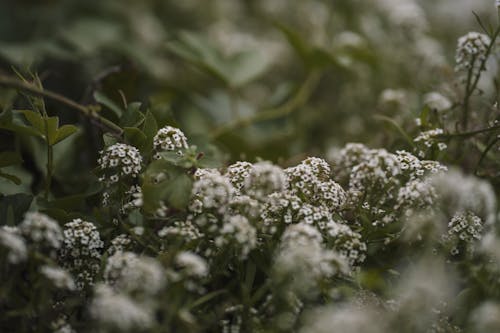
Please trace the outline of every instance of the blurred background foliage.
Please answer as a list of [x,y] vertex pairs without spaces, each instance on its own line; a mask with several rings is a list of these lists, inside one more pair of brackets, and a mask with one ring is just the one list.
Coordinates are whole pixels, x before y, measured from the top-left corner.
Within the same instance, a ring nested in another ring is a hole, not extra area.
[[[185,0],[181,1],[135,0],[5,0],[0,2],[0,68],[3,73],[12,74],[12,69],[25,73],[37,73],[45,89],[57,92],[85,105],[99,103],[103,105],[102,115],[118,123],[117,108],[133,101],[139,101],[154,114],[159,124],[173,124],[183,129],[193,144],[215,156],[223,163],[240,159],[268,159],[287,165],[307,155],[324,155],[348,142],[360,142],[390,150],[412,147],[393,124],[375,115],[387,116],[415,138],[419,132],[414,120],[420,116],[423,107],[422,94],[432,91],[442,91],[453,101],[458,94],[454,74],[454,54],[457,37],[479,26],[472,14],[472,9],[487,23],[496,19],[491,1],[453,0],[430,1],[302,0]],[[97,152],[102,148],[102,136],[95,126],[63,105],[46,100],[49,115],[59,116],[61,124],[78,124],[80,131],[54,147],[54,185],[57,193],[66,195],[85,192],[94,178],[87,171],[95,166]],[[45,152],[33,137],[20,138],[0,130],[0,149],[22,148],[24,167],[13,166],[6,170],[24,179],[22,187],[41,187],[46,161]],[[0,104],[3,110],[22,107],[24,102],[11,91],[2,89]],[[4,193],[9,193],[10,181],[0,184]]]

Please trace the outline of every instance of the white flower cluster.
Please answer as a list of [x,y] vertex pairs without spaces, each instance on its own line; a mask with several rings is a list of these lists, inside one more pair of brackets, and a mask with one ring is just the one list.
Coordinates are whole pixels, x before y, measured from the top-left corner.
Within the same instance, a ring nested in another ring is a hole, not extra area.
[[228,178],[221,175],[217,170],[210,170],[203,173],[198,172],[196,176],[200,178],[193,184],[192,193],[193,199],[190,208],[192,212],[199,213],[208,210],[213,210],[220,213],[224,213],[231,198],[234,194],[235,190]]
[[128,250],[129,247],[133,244],[131,239],[129,235],[123,234],[121,234],[111,240],[111,246],[107,249],[107,253],[110,255],[116,254],[114,253],[118,252],[122,252]]
[[431,109],[440,112],[450,109],[452,107],[452,103],[449,99],[438,92],[429,92],[423,96],[423,103]]
[[28,251],[26,243],[23,237],[19,235],[19,230],[15,227],[2,226],[0,229],[0,245],[7,250],[7,261],[12,264],[17,264],[27,259]]
[[135,293],[153,295],[161,290],[165,284],[165,276],[163,268],[155,259],[146,257],[141,257],[132,252],[117,252],[108,258],[104,272],[104,279],[106,283],[115,287],[116,290],[123,292]]
[[326,249],[322,243],[322,237],[318,230],[312,226],[303,223],[299,223],[289,226],[285,231],[281,239],[280,247],[277,253],[274,263],[274,275],[288,277],[293,276],[291,288],[297,292],[302,293],[307,293],[312,286],[320,279],[327,278],[339,273],[347,273],[347,265],[343,258],[334,251]]
[[288,184],[286,175],[281,168],[266,161],[254,163],[248,175],[245,179],[244,188],[244,192],[250,196],[258,200],[265,201],[268,195],[285,190]]
[[476,32],[470,32],[458,39],[455,59],[456,63],[456,71],[466,71],[473,70],[473,74],[477,74],[482,68],[479,67],[482,62],[486,60],[486,55],[491,39],[487,35]]
[[184,251],[177,254],[175,258],[175,262],[181,269],[181,274],[185,276],[191,277],[200,278],[207,276],[209,269],[207,262],[203,258],[196,254],[188,251]]
[[234,243],[239,250],[240,255],[243,259],[246,258],[249,252],[256,247],[257,243],[256,229],[252,226],[246,217],[241,215],[235,215],[229,217],[219,232],[219,234],[215,240],[215,245],[220,248],[228,244]]
[[153,315],[148,307],[135,301],[125,294],[116,292],[110,287],[103,284],[99,284],[94,288],[95,294],[93,299],[89,307],[89,311],[92,317],[103,326],[120,331],[142,330],[152,326],[154,322]]
[[328,225],[328,235],[330,236],[329,241],[333,243],[333,247],[349,264],[352,267],[362,263],[366,257],[367,246],[362,240],[361,234],[358,233],[352,230],[347,225],[333,222]]
[[51,281],[55,287],[62,289],[71,290],[75,290],[76,286],[72,276],[65,270],[58,267],[54,267],[45,265],[40,268],[41,274]]
[[178,221],[174,222],[172,226],[167,226],[163,228],[158,231],[158,236],[162,238],[174,238],[179,241],[190,242],[198,240],[203,237],[203,233],[201,233],[198,227],[190,221]]
[[442,237],[445,244],[452,246],[451,253],[453,255],[460,253],[459,247],[460,243],[467,243],[470,245],[481,239],[483,231],[483,221],[477,216],[470,212],[457,212],[448,224],[448,233]]
[[[420,186],[417,182],[424,182],[425,177],[445,171],[446,167],[434,161],[421,160],[406,151],[398,151],[394,154],[388,152],[384,149],[370,149],[361,144],[350,143],[334,157],[336,168],[335,173],[339,182],[348,184],[347,193],[353,207],[361,206],[370,217],[373,225],[385,225],[396,220],[398,214],[406,208],[414,206],[420,206],[424,203],[431,204],[432,197],[427,196],[433,191],[427,186]],[[418,201],[411,202],[412,198]]]
[[414,140],[416,142],[422,142],[425,146],[429,148],[436,144],[437,143],[437,146],[440,151],[444,150],[448,147],[447,146],[446,144],[442,142],[436,142],[436,137],[437,137],[444,134],[444,130],[440,128],[435,128],[437,129],[428,130],[420,133]]
[[175,151],[179,152],[183,149],[188,149],[188,144],[187,139],[184,133],[180,129],[170,126],[165,126],[158,131],[153,140],[153,146],[155,154],[155,158],[157,159],[161,156],[158,155],[159,152]]
[[22,235],[28,240],[42,247],[54,249],[60,248],[63,238],[61,228],[57,222],[43,213],[35,212],[28,212],[19,226],[19,229]]
[[138,149],[129,145],[121,143],[117,143],[110,146],[100,152],[100,157],[98,160],[100,170],[103,174],[99,180],[103,182],[108,186],[116,183],[121,180],[131,177],[134,178],[138,176],[142,168],[142,157]]
[[303,199],[307,202],[324,207],[331,212],[341,210],[347,201],[347,195],[341,186],[332,180],[330,178],[331,169],[327,162],[319,158],[312,158],[308,158],[303,161],[297,166],[285,169],[291,191],[295,195]]
[[241,192],[245,184],[245,179],[248,177],[253,164],[245,161],[239,161],[227,167],[225,175],[229,178],[230,181],[237,191]]
[[68,269],[76,276],[77,288],[81,289],[86,285],[92,285],[94,280],[95,275],[100,271],[100,263],[101,251],[104,245],[101,239],[98,231],[94,224],[80,219],[76,219],[64,225],[64,238],[63,245],[60,250],[60,254],[59,259],[62,263],[64,268]]

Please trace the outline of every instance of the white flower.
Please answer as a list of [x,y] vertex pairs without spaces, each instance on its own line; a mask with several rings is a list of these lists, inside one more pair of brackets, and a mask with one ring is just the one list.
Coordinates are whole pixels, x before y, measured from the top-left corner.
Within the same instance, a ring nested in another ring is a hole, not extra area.
[[102,181],[108,186],[112,185],[122,178],[132,177],[133,178],[138,176],[142,168],[142,157],[138,149],[129,145],[121,143],[117,143],[110,146],[100,152],[100,157],[98,160],[99,167],[103,175],[100,179]]
[[484,69],[479,67],[481,62],[485,61],[488,47],[492,40],[487,35],[475,32],[470,32],[458,39],[455,59],[456,61],[456,71],[468,71],[472,69],[474,74]]
[[129,292],[141,292],[152,295],[162,289],[165,283],[165,276],[163,268],[155,259],[146,257],[140,257],[131,252],[116,252],[114,255],[108,258],[104,272],[104,278],[106,282],[114,286],[118,290]]
[[151,327],[154,321],[152,312],[146,305],[137,303],[127,296],[123,294],[114,292],[111,288],[102,284],[95,286],[95,294],[90,306],[89,310],[92,317],[97,320],[100,324],[114,328],[120,331],[128,331],[136,329],[145,329]]
[[435,110],[439,112],[450,109],[452,107],[452,103],[451,102],[448,98],[437,92],[431,92],[426,94],[425,94],[423,98],[424,100],[424,104],[428,106],[431,109]]
[[37,212],[30,212],[25,214],[24,220],[20,223],[19,229],[22,234],[33,242],[38,244],[47,246],[56,249],[60,248],[63,237],[61,229],[59,225],[56,221],[44,214]]
[[16,264],[26,260],[27,256],[27,248],[24,239],[17,233],[17,229],[11,228],[5,226],[0,229],[0,245],[1,245],[8,250],[7,259],[9,263]]
[[[164,151],[180,151],[183,149],[187,149],[188,147],[187,139],[185,135],[180,129],[170,126],[165,126],[158,131],[153,140],[153,144],[154,150],[157,153]],[[154,157],[159,158],[159,154]]]
[[267,161],[263,161],[254,164],[251,169],[247,178],[245,178],[244,193],[258,200],[265,201],[268,195],[285,190],[288,185],[286,176],[283,170],[279,167]]
[[203,258],[196,254],[188,251],[185,251],[178,253],[175,259],[176,264],[183,268],[183,272],[188,276],[199,277],[205,277],[208,273],[208,267],[207,262]]
[[76,286],[72,276],[65,270],[58,267],[52,267],[47,265],[43,265],[40,269],[41,274],[43,275],[54,284],[57,288],[71,290],[75,290]]

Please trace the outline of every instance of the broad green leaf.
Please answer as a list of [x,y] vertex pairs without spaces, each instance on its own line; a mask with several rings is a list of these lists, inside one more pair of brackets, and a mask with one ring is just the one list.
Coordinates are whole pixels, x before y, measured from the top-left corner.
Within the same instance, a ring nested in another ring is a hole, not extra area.
[[93,94],[95,100],[99,103],[105,106],[110,110],[119,118],[121,118],[123,113],[124,113],[124,110],[108,97],[102,93],[97,91]]
[[78,131],[78,127],[77,127],[73,125],[62,125],[57,131],[57,135],[54,144],[56,144],[70,136]]
[[192,184],[192,178],[186,174],[186,171],[182,168],[174,166],[164,160],[158,160],[151,163],[145,173],[142,186],[144,205],[143,207],[146,212],[153,213],[159,208],[162,201],[169,207],[182,210],[186,208],[190,200]]
[[147,138],[145,134],[139,129],[134,127],[125,127],[124,130],[124,136],[126,141],[133,146],[141,150],[144,148]]
[[143,122],[144,120],[144,116],[140,111],[141,103],[137,102],[133,102],[135,103],[130,103],[127,108],[124,112],[120,120],[119,125],[122,127],[136,127],[140,126]]
[[45,125],[43,117],[37,112],[29,110],[20,110],[19,112],[23,114],[27,120],[33,127],[35,129],[43,136],[45,136]]

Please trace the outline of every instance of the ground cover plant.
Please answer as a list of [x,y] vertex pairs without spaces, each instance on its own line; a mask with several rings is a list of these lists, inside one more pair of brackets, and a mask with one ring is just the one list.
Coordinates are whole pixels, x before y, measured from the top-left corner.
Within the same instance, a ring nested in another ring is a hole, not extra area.
[[500,3],[492,1],[337,0],[209,1],[55,1],[5,1],[0,6],[0,332],[343,332],[500,332],[500,236],[497,200],[500,189],[499,59]]

